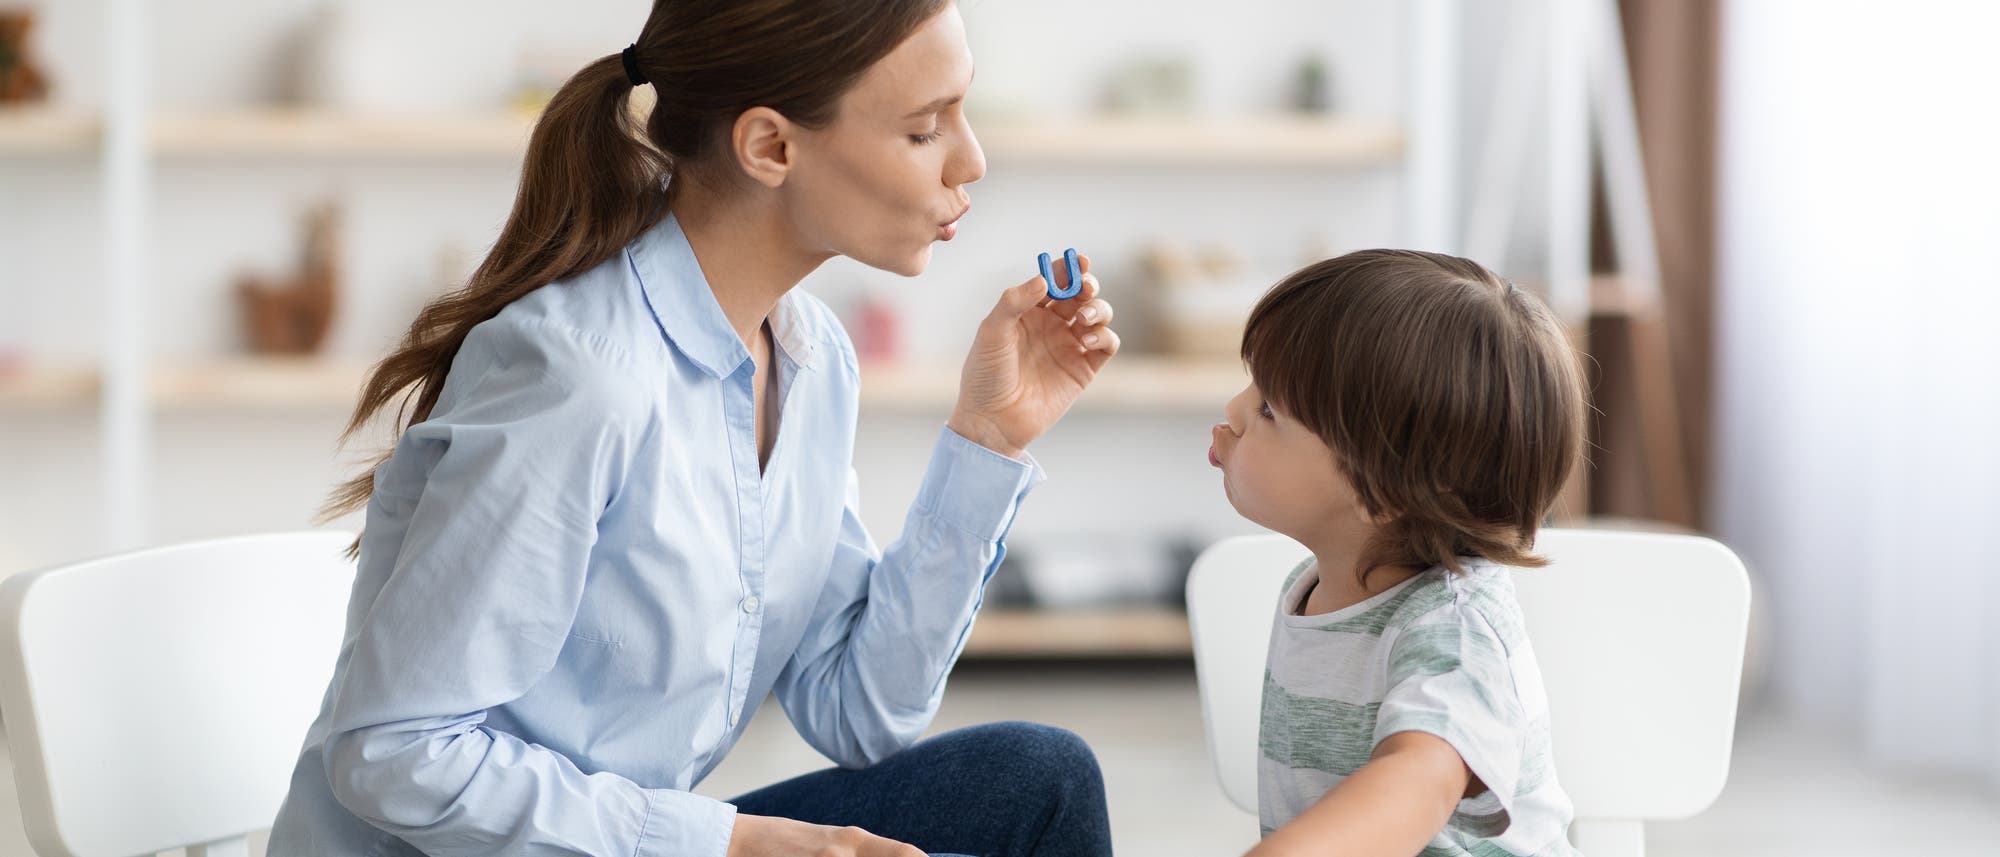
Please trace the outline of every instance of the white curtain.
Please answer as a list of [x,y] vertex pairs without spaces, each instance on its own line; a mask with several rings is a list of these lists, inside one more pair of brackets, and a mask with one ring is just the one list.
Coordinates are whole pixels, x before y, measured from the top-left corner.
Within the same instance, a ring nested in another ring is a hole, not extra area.
[[1895,3],[1798,0],[1733,0],[1725,5],[1723,43],[1715,513],[1718,532],[1752,564],[1770,623],[1772,689],[1792,714],[1844,725],[1875,760],[1901,767],[1969,773],[2000,785],[2000,48],[2000,3],[1924,0]]

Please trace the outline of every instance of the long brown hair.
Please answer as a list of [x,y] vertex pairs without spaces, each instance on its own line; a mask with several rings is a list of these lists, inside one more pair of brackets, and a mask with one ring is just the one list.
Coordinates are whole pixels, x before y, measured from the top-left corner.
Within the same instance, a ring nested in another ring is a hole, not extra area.
[[[472,328],[535,289],[601,264],[665,216],[674,190],[673,175],[723,171],[729,127],[746,109],[767,106],[806,128],[824,127],[834,119],[841,97],[878,61],[944,8],[950,0],[656,0],[632,53],[636,72],[655,90],[654,107],[643,123],[633,113],[631,84],[621,53],[610,54],[586,65],[558,90],[537,121],[527,148],[517,198],[496,242],[465,286],[424,306],[393,352],[373,367],[340,441],[344,444],[389,404],[400,399],[395,432],[429,418],[459,348]],[[374,491],[374,467],[389,456],[383,451],[369,468],[336,487],[321,512],[327,520],[363,507]]]
[[1248,320],[1241,353],[1266,400],[1310,429],[1330,448],[1365,509],[1385,522],[1363,551],[1356,572],[1362,579],[1381,565],[1460,568],[1459,557],[1477,556],[1511,566],[1541,566],[1547,561],[1531,553],[1536,532],[1582,453],[1585,412],[1581,368],[1560,323],[1542,301],[1465,258],[1413,251],[1368,249],[1311,265],[1286,278],[1262,298]]

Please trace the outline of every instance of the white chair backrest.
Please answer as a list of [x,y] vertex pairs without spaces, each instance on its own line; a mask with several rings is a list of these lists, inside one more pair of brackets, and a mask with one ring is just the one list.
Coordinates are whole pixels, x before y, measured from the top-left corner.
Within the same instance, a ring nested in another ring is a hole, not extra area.
[[[1571,837],[1591,857],[1642,853],[1641,823],[1696,815],[1716,799],[1727,777],[1749,613],[1750,584],[1743,565],[1727,547],[1706,538],[1650,533],[1553,529],[1540,532],[1537,548],[1552,565],[1515,573],[1516,589],[1549,698],[1557,776],[1575,804],[1577,820]],[[1283,536],[1261,535],[1228,539],[1205,550],[1192,569],[1187,591],[1201,701],[1212,758],[1226,794],[1242,809],[1255,813],[1261,683],[1271,627],[1283,579],[1310,552]]]
[[241,853],[244,834],[269,827],[288,788],[292,767],[327,687],[340,644],[355,566],[342,555],[352,533],[317,531],[232,538],[143,551],[13,576],[0,586],[0,701],[30,844],[44,857],[128,857],[188,846],[191,853]]

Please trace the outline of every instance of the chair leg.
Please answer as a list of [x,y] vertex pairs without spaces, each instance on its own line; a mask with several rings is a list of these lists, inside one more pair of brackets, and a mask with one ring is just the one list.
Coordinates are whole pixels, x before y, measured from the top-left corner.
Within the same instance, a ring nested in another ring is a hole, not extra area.
[[1571,826],[1570,839],[1577,850],[1589,857],[1644,857],[1643,824],[1635,820],[1594,820],[1574,820]]
[[235,837],[233,838],[188,846],[186,850],[187,857],[248,857],[249,851],[247,837]]

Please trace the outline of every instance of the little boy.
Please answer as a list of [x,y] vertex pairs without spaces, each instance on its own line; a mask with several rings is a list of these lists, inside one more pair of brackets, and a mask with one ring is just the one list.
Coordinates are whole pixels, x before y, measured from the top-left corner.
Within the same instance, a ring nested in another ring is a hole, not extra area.
[[1468,260],[1428,253],[1374,249],[1307,266],[1271,289],[1249,316],[1242,350],[1253,384],[1227,405],[1227,422],[1215,426],[1211,462],[1222,470],[1227,498],[1244,517],[1303,543],[1315,555],[1291,575],[1277,608],[1263,695],[1258,797],[1264,837],[1252,857],[1283,855],[1573,855],[1566,836],[1573,809],[1552,771],[1546,698],[1512,588],[1509,568],[1544,565],[1532,552],[1535,535],[1580,454],[1584,409],[1579,366],[1558,321],[1541,301]]

